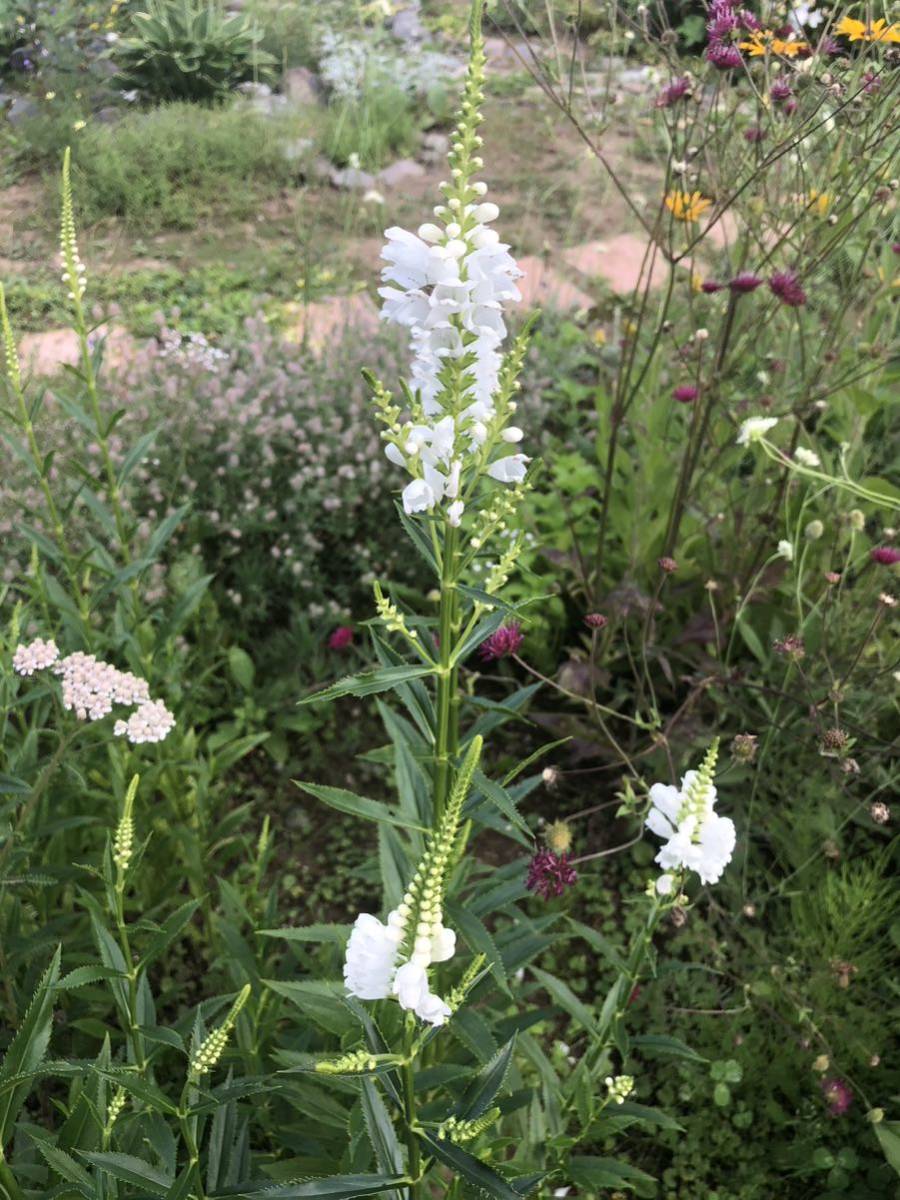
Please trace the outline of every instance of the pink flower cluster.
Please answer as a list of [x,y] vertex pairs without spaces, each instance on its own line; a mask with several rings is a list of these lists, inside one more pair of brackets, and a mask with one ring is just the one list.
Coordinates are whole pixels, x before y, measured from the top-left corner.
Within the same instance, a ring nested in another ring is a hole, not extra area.
[[577,882],[577,872],[570,862],[567,854],[558,855],[548,849],[540,849],[533,857],[530,863],[525,887],[545,899],[562,895],[565,890]]
[[82,720],[98,721],[109,715],[115,705],[134,707],[136,711],[126,720],[118,720],[113,728],[116,736],[124,736],[134,744],[162,741],[175,725],[175,719],[162,701],[152,701],[146,681],[98,659],[93,655],[79,651],[59,659],[59,651],[54,641],[39,639],[17,647],[13,657],[13,669],[20,675],[30,678],[36,671],[50,668],[61,681],[63,707]]
[[519,622],[514,621],[499,628],[482,642],[479,651],[483,661],[494,661],[507,656],[516,654],[520,649],[524,639]]

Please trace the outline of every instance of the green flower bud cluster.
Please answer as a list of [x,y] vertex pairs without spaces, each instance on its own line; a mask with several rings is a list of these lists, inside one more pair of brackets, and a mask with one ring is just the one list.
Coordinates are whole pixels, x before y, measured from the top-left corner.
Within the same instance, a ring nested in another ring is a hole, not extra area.
[[2,325],[6,374],[15,390],[18,391],[21,387],[21,375],[17,349],[8,315],[4,290],[0,283],[0,325]]
[[634,1090],[635,1086],[635,1082],[634,1077],[627,1075],[612,1077],[606,1077],[605,1082],[608,1093],[608,1098],[613,1102],[621,1105]]
[[108,1106],[106,1125],[107,1130],[111,1130],[120,1115],[124,1109],[127,1101],[127,1094],[124,1088],[118,1086]]
[[61,233],[60,241],[63,266],[62,280],[69,287],[69,298],[79,304],[86,290],[86,271],[78,253],[71,183],[71,155],[68,147],[64,156],[62,178]]
[[250,984],[246,984],[242,989],[221,1025],[208,1036],[194,1053],[190,1066],[190,1074],[195,1077],[210,1071],[218,1064],[227,1045],[228,1039],[235,1026],[237,1019],[251,992]]
[[401,434],[400,418],[401,414],[401,408],[394,402],[392,393],[388,390],[383,383],[370,372],[364,370],[363,377],[372,391],[372,399],[378,419],[386,426],[388,432],[381,435],[386,441],[392,434],[396,440]]
[[447,1140],[457,1143],[461,1143],[473,1140],[490,1127],[499,1119],[501,1112],[498,1106],[490,1109],[480,1117],[469,1120],[461,1120],[453,1115],[439,1126],[436,1137],[440,1140]]
[[422,956],[424,966],[430,962],[431,939],[442,927],[442,906],[445,876],[459,829],[462,806],[470,789],[472,777],[479,761],[484,739],[477,735],[472,741],[464,761],[458,773],[439,826],[433,833],[425,853],[408,888],[396,910],[396,924],[404,933],[398,956],[398,961],[415,960],[417,955]]
[[380,585],[376,580],[374,587],[376,606],[380,618],[389,632],[398,632],[407,638],[413,640],[418,639],[418,631],[408,629],[405,617],[393,602],[384,596]]
[[472,533],[471,544],[475,550],[481,549],[495,532],[506,530],[508,521],[514,516],[524,497],[527,489],[524,484],[520,483],[511,488],[497,491],[491,496],[490,503],[479,511]]
[[486,955],[478,954],[469,965],[462,978],[446,997],[446,1003],[453,1013],[458,1011],[465,1002],[468,995],[482,971],[486,961]]
[[[473,6],[471,21],[471,47],[460,109],[455,114],[457,123],[452,134],[449,161],[451,180],[441,186],[448,198],[447,207],[453,215],[459,215],[462,231],[466,231],[465,207],[477,201],[485,193],[482,186],[471,182],[471,176],[483,166],[483,161],[477,152],[484,142],[477,131],[484,118],[480,110],[484,99],[484,86],[486,58],[483,44],[481,4],[476,2]],[[449,214],[440,208],[435,214],[444,217]]]
[[686,792],[679,815],[679,824],[692,814],[698,818],[697,831],[699,833],[700,823],[699,819],[703,814],[707,796],[712,786],[718,756],[719,742],[718,736],[712,742],[695,777]]
[[135,775],[132,779],[126,794],[122,814],[115,833],[113,844],[112,859],[121,874],[125,873],[130,865],[133,854],[134,839],[133,807],[140,776]]
[[332,1074],[349,1074],[369,1072],[375,1070],[379,1060],[389,1056],[375,1056],[365,1049],[350,1052],[336,1059],[320,1061],[316,1063],[315,1069],[317,1073]]

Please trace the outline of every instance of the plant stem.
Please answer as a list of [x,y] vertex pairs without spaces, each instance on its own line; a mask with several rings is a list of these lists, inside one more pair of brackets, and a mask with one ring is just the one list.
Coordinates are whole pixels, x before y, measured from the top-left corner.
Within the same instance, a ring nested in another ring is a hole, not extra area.
[[433,818],[435,827],[440,822],[449,790],[450,774],[450,757],[458,742],[457,720],[453,720],[459,707],[454,703],[457,680],[456,669],[451,666],[453,646],[452,640],[456,608],[457,530],[448,526],[445,536],[442,563],[439,633],[435,744],[434,755],[434,787]]
[[24,1200],[23,1194],[20,1189],[10,1168],[6,1162],[0,1147],[0,1200]]
[[410,1200],[417,1200],[422,1194],[419,1178],[421,1171],[421,1164],[419,1143],[413,1129],[415,1121],[415,1097],[413,1060],[414,1049],[413,1044],[415,1033],[414,1022],[407,1020],[405,1039],[406,1043],[406,1060],[402,1070],[405,1136],[408,1154],[407,1172],[414,1181],[409,1190]]

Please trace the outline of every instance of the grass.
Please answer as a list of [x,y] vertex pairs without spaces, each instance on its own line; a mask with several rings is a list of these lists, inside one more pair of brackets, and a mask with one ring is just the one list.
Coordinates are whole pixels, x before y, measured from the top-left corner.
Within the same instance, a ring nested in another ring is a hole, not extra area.
[[261,199],[294,182],[296,166],[288,162],[282,149],[287,138],[303,134],[300,119],[275,120],[241,106],[215,110],[182,103],[175,103],[147,112],[131,112],[115,124],[88,126],[72,144],[82,222],[91,223],[106,217],[117,217],[143,229],[192,229],[211,215],[247,216],[256,211]]

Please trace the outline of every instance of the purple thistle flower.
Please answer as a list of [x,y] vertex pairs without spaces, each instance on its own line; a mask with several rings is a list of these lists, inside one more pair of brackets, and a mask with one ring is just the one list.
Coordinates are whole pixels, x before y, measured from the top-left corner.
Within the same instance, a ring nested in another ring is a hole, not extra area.
[[770,89],[769,95],[773,102],[780,103],[790,98],[793,94],[792,88],[788,80],[780,78],[774,81]]
[[784,113],[789,116],[793,114],[798,109],[798,103],[796,99],[792,97],[787,100],[784,104]]
[[655,102],[655,108],[668,108],[691,93],[691,81],[685,76],[670,82],[659,94]]
[[744,139],[749,143],[753,144],[762,142],[766,135],[765,130],[759,126],[750,126],[744,132]]
[[697,399],[699,395],[699,390],[696,386],[690,385],[678,385],[673,390],[672,395],[675,400],[680,403],[691,403]]
[[742,272],[731,279],[728,285],[732,293],[740,295],[752,292],[762,284],[763,280],[750,272]]
[[894,565],[900,561],[900,550],[892,546],[881,546],[873,549],[870,553],[870,557],[873,562],[882,565],[890,566]]
[[739,68],[743,63],[743,59],[739,49],[733,45],[722,42],[716,42],[709,45],[706,52],[706,59],[719,70],[727,70]]
[[592,612],[585,615],[584,620],[589,627],[595,629],[603,629],[608,623],[608,618],[603,614],[596,612]]
[[821,1079],[820,1084],[830,1115],[836,1117],[844,1115],[852,1105],[853,1097],[851,1089],[844,1080],[834,1077],[829,1077]]
[[712,18],[707,24],[708,39],[710,43],[716,42],[727,41],[731,33],[735,32],[739,27],[739,19],[733,11],[727,10]]
[[497,660],[518,653],[524,639],[519,622],[511,622],[507,625],[503,625],[485,639],[479,650],[482,659],[487,662]]
[[724,289],[725,285],[715,280],[706,280],[701,285],[701,291],[706,294],[713,294]]
[[784,304],[791,307],[799,307],[805,304],[807,300],[807,296],[802,286],[798,275],[793,271],[789,270],[784,272],[778,272],[772,275],[769,281],[769,286],[773,294]]
[[742,27],[749,32],[757,31],[761,29],[762,25],[759,19],[749,10],[743,9],[739,11],[739,16]]
[[578,873],[569,861],[567,854],[558,855],[548,849],[541,849],[535,853],[530,863],[526,880],[526,888],[546,900],[553,896],[561,896],[566,889],[577,883]]

